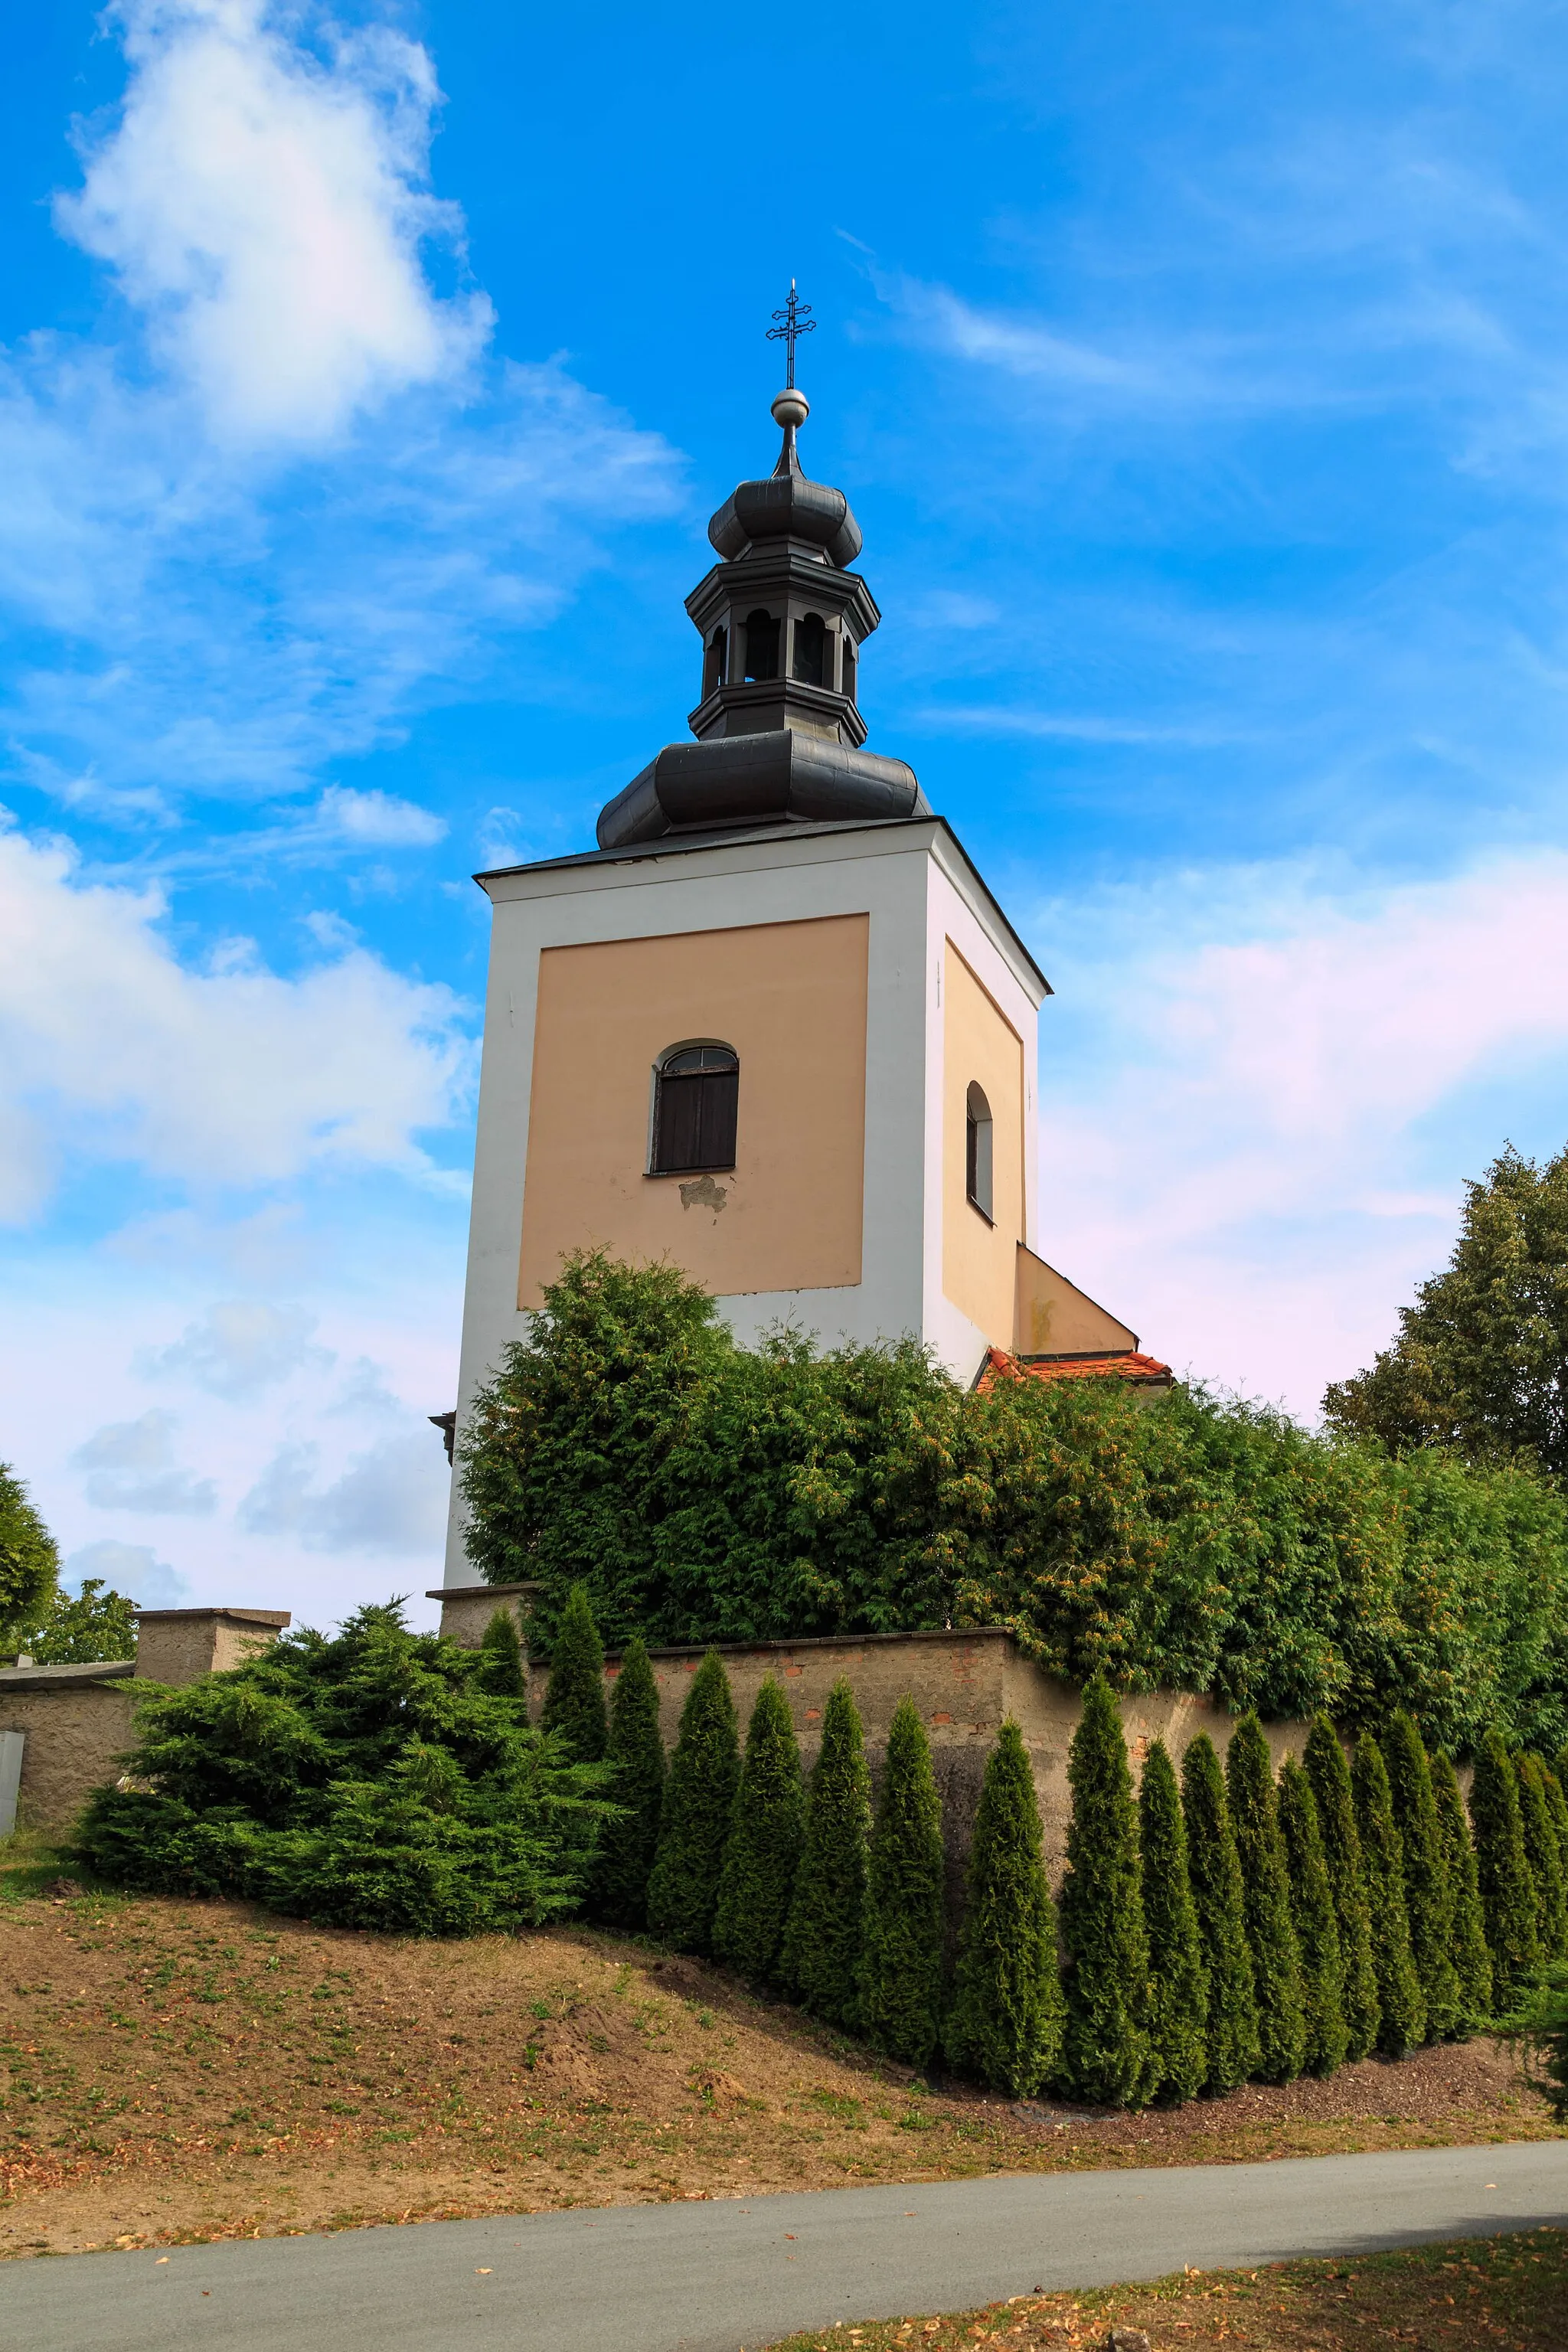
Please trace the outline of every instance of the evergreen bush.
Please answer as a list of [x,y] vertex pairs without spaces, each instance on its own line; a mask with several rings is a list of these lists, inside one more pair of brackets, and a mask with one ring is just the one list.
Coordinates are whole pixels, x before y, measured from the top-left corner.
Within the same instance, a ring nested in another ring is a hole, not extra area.
[[780,1976],[804,2007],[828,2023],[853,2032],[859,2022],[858,1978],[868,1856],[870,1780],[864,1752],[862,1726],[850,1685],[843,1679],[835,1684],[824,1710],[822,1745],[809,1781],[803,1850],[781,1955]]
[[1349,2039],[1343,2011],[1343,1969],[1335,1909],[1315,1800],[1305,1770],[1289,1757],[1281,1767],[1278,1797],[1280,1828],[1287,1857],[1293,1920],[1300,1958],[1304,1996],[1305,2073],[1321,2076],[1331,2074],[1345,2060]]
[[1377,1982],[1380,2017],[1377,2047],[1385,2056],[1399,2057],[1424,2040],[1426,2016],[1420,1982],[1412,1954],[1405,1902],[1402,1845],[1394,1822],[1387,1772],[1380,1748],[1370,1733],[1363,1733],[1356,1745],[1351,1776],[1372,1924],[1372,1950]]
[[1491,1962],[1494,2010],[1500,2015],[1513,2011],[1526,1980],[1542,1964],[1534,1885],[1527,1858],[1518,1786],[1513,1765],[1500,1734],[1492,1732],[1483,1739],[1476,1756],[1469,1801],[1483,1918]]
[[1141,2105],[1152,2093],[1151,2057],[1145,2022],[1149,1958],[1141,1894],[1136,1814],[1120,1713],[1108,1680],[1098,1675],[1083,1689],[1080,1717],[1069,1750],[1068,1780],[1073,1797],[1067,1843],[1068,1867],[1059,1902],[1066,2015],[1061,2062],[1061,2079],[1074,2095],[1094,2105]]
[[658,1844],[666,1769],[658,1693],[645,1643],[635,1634],[625,1647],[610,1695],[605,1760],[613,1774],[608,1790],[619,1811],[603,1828],[593,1884],[593,1906],[595,1916],[610,1926],[637,1931],[647,1925],[647,1886]]
[[776,1679],[769,1675],[760,1687],[750,1721],[731,1829],[725,1847],[712,1937],[713,1955],[754,1980],[764,1980],[773,1972],[792,1898],[804,1834],[804,1793],[798,1747],[784,1691]]
[[1568,1938],[1561,1848],[1555,1822],[1548,1796],[1544,1769],[1539,1759],[1527,1753],[1514,1759],[1525,1852],[1535,1893],[1535,1922],[1543,1960],[1550,1962],[1568,1957],[1563,1948]]
[[1568,1796],[1565,1796],[1559,1771],[1542,1759],[1542,1768],[1548,1807],[1556,1832],[1565,1888],[1568,1889]]
[[1375,2047],[1381,2015],[1373,1953],[1371,1916],[1349,1768],[1340,1742],[1326,1714],[1317,1714],[1304,1749],[1303,1765],[1313,1792],[1340,1937],[1342,1980],[1342,2003],[1347,2032],[1347,2060],[1359,2061]]
[[526,1699],[526,1681],[521,1645],[516,1621],[510,1608],[498,1608],[489,1619],[480,1643],[481,1685],[496,1696]]
[[1440,1751],[1432,1758],[1432,1780],[1453,1912],[1452,1948],[1460,1988],[1462,2027],[1472,2030],[1490,2018],[1492,2004],[1491,1963],[1486,1937],[1475,1852],[1468,1820],[1452,1759]]
[[1451,2037],[1459,2026],[1463,2005],[1453,1950],[1453,1903],[1427,1756],[1415,1721],[1402,1709],[1395,1713],[1379,1740],[1389,1780],[1394,1820],[1400,1837],[1404,1885],[1413,1959],[1421,1988],[1426,2016],[1426,2039],[1430,2042]]
[[541,1728],[560,1733],[567,1753],[583,1761],[596,1761],[604,1756],[607,1734],[604,1650],[586,1586],[579,1582],[572,1587],[555,1631]]
[[1207,1734],[1197,1734],[1184,1755],[1182,1787],[1189,1874],[1208,1986],[1208,2003],[1205,2025],[1206,2067],[1202,2088],[1210,2095],[1226,2095],[1252,2075],[1261,2060],[1251,1958],[1246,1937],[1242,1878],[1219,1759]]
[[1291,1911],[1289,1879],[1279,1818],[1270,1751],[1255,1715],[1243,1717],[1229,1738],[1226,1761],[1226,1790],[1242,1879],[1244,1924],[1252,1963],[1259,2039],[1258,2079],[1279,2084],[1300,2074],[1307,2052],[1303,1979]]
[[731,1685],[720,1654],[710,1649],[698,1668],[683,1706],[678,1738],[665,1780],[658,1843],[647,1885],[647,1912],[649,1929],[679,1948],[703,1956],[710,1952],[723,1859],[740,1772],[737,1723]]
[[927,1734],[911,1697],[900,1700],[889,1727],[881,1791],[871,1842],[864,1915],[859,1987],[860,2029],[876,2048],[924,2072],[939,2047],[944,1955],[944,1858],[940,1804]]
[[254,1660],[176,1690],[150,1689],[139,1704],[127,1785],[94,1791],[77,1837],[79,1856],[104,1880],[156,1894],[245,1897],[324,1923],[428,1936],[512,1931],[559,1916],[574,1906],[593,1823],[603,1814],[604,1767],[567,1762],[559,1738],[529,1728],[523,1703],[484,1689],[482,1654],[437,1636],[409,1633],[395,1605],[361,1609],[331,1637],[307,1630],[283,1636]]
[[1209,1985],[1189,1874],[1186,1834],[1174,1769],[1163,1741],[1155,1738],[1145,1754],[1138,1795],[1140,1867],[1148,1954],[1148,1988],[1145,2021],[1150,2050],[1152,2095],[1163,2104],[1177,2104],[1197,2095],[1209,2071],[1205,2025],[1209,2002]]
[[1005,1721],[985,1769],[969,1863],[966,1902],[944,2042],[949,2063],[1011,2098],[1029,2097],[1037,2093],[1058,2072],[1065,2010],[1058,1964],[1056,1919],[1042,1862],[1042,1836],[1032,1769],[1016,1723]]

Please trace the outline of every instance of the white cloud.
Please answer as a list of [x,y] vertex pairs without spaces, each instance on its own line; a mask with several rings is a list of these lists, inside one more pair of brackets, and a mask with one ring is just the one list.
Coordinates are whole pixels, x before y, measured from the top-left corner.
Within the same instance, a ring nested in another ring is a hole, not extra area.
[[1546,853],[1497,861],[1447,880],[1372,891],[1333,890],[1294,870],[1189,876],[1053,910],[1033,930],[1059,996],[1043,1015],[1042,1145],[1043,1251],[1136,1327],[1157,1354],[1313,1412],[1325,1382],[1351,1371],[1390,1337],[1415,1280],[1444,1261],[1454,1234],[1462,1177],[1478,1175],[1510,1135],[1527,1147],[1543,1118],[1555,1145],[1568,1126],[1555,1082],[1568,1052],[1568,856]]
[[179,1606],[190,1596],[187,1580],[156,1557],[153,1548],[107,1538],[89,1543],[72,1552],[62,1563],[61,1577],[79,1594],[84,1580],[96,1578],[108,1587],[147,1609]]
[[461,371],[489,331],[492,313],[482,295],[443,303],[433,298],[419,264],[422,240],[458,241],[461,218],[427,192],[428,147],[439,94],[426,50],[384,26],[349,32],[318,11],[283,11],[258,0],[125,0],[117,14],[132,77],[113,128],[83,132],[84,186],[56,202],[58,225],[89,252],[113,265],[131,300],[151,313],[155,341],[182,378],[196,386],[214,430],[231,439],[313,441],[334,437],[363,404]]
[[254,1534],[293,1537],[309,1550],[433,1556],[445,1525],[449,1484],[440,1449],[426,1443],[436,1433],[411,1423],[355,1457],[337,1479],[322,1488],[316,1486],[321,1449],[310,1441],[283,1445],[239,1506],[239,1525]]
[[87,1472],[85,1497],[94,1507],[140,1513],[205,1517],[216,1509],[216,1488],[212,1479],[197,1480],[190,1470],[175,1464],[173,1438],[177,1423],[174,1415],[154,1407],[134,1421],[103,1425],[75,1451],[73,1465]]
[[188,1324],[180,1339],[160,1349],[141,1350],[136,1367],[144,1378],[185,1378],[213,1394],[232,1402],[250,1399],[310,1361],[331,1362],[331,1352],[310,1344],[318,1318],[302,1307],[254,1299],[215,1303],[199,1321]]
[[0,1165],[0,1214],[26,1215],[47,1196],[53,1152],[68,1145],[86,1160],[127,1161],[188,1182],[268,1183],[321,1164],[374,1165],[422,1175],[431,1165],[416,1135],[454,1117],[469,1075],[471,1050],[457,1030],[458,1003],[446,989],[406,982],[365,950],[353,948],[290,979],[264,968],[242,941],[195,971],[180,962],[160,930],[161,896],[79,878],[66,849],[0,833],[0,1090],[8,1139]]
[[447,830],[444,820],[413,803],[381,792],[331,786],[322,793],[316,816],[321,830],[353,844],[384,846],[429,845],[443,837]]

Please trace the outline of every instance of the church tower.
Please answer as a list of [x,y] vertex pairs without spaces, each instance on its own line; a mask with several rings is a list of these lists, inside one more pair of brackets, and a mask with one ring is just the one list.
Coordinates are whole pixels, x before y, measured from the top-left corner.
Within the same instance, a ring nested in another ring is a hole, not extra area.
[[[997,1353],[1040,1360],[1121,1358],[1137,1338],[1043,1261],[1037,1192],[1037,1023],[1048,984],[959,842],[903,761],[869,751],[857,693],[862,651],[881,616],[856,562],[863,541],[844,493],[804,474],[795,442],[809,405],[795,385],[771,404],[784,441],[772,474],[738,486],[708,530],[718,559],[687,599],[702,664],[690,740],[665,747],[600,813],[596,849],[478,876],[494,908],[458,1414],[519,1337],[566,1252],[594,1244],[628,1261],[668,1260],[701,1282],[741,1341],[786,1320],[828,1345],[915,1336],[966,1383]],[[472,1579],[455,1509],[447,1584]]]

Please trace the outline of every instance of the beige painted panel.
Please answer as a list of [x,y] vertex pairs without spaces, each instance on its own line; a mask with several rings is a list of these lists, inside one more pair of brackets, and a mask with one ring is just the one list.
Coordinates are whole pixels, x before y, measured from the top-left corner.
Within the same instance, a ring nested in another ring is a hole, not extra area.
[[1136,1349],[1138,1336],[1020,1242],[1017,1252],[1016,1353],[1038,1355]]
[[[855,915],[548,949],[541,953],[518,1296],[520,1308],[533,1309],[568,1250],[595,1244],[634,1263],[668,1259],[719,1296],[858,1285],[861,1277],[864,1164],[868,915]],[[726,1043],[740,1057],[737,1165],[732,1174],[656,1178],[647,1175],[652,1068],[661,1053],[689,1039]]]
[[[984,1331],[992,1344],[1009,1350],[1014,1344],[1017,1244],[1025,1237],[1023,1041],[949,939],[944,952],[943,1212],[942,1286],[945,1297]],[[981,1085],[993,1117],[993,1223],[989,1224],[966,1197],[966,1103],[970,1083]]]

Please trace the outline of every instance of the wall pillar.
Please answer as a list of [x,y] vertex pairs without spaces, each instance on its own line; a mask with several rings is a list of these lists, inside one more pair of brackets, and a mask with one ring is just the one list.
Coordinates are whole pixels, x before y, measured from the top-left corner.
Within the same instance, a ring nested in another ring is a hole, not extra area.
[[138,1636],[135,1675],[175,1686],[189,1684],[204,1675],[237,1667],[269,1645],[291,1621],[290,1612],[221,1607],[137,1611]]
[[485,1583],[445,1586],[426,1595],[441,1601],[440,1634],[466,1649],[479,1649],[496,1610],[504,1608],[516,1623],[525,1661],[528,1654],[528,1622],[532,1612],[534,1596],[542,1589],[541,1582],[532,1580],[509,1583]]

